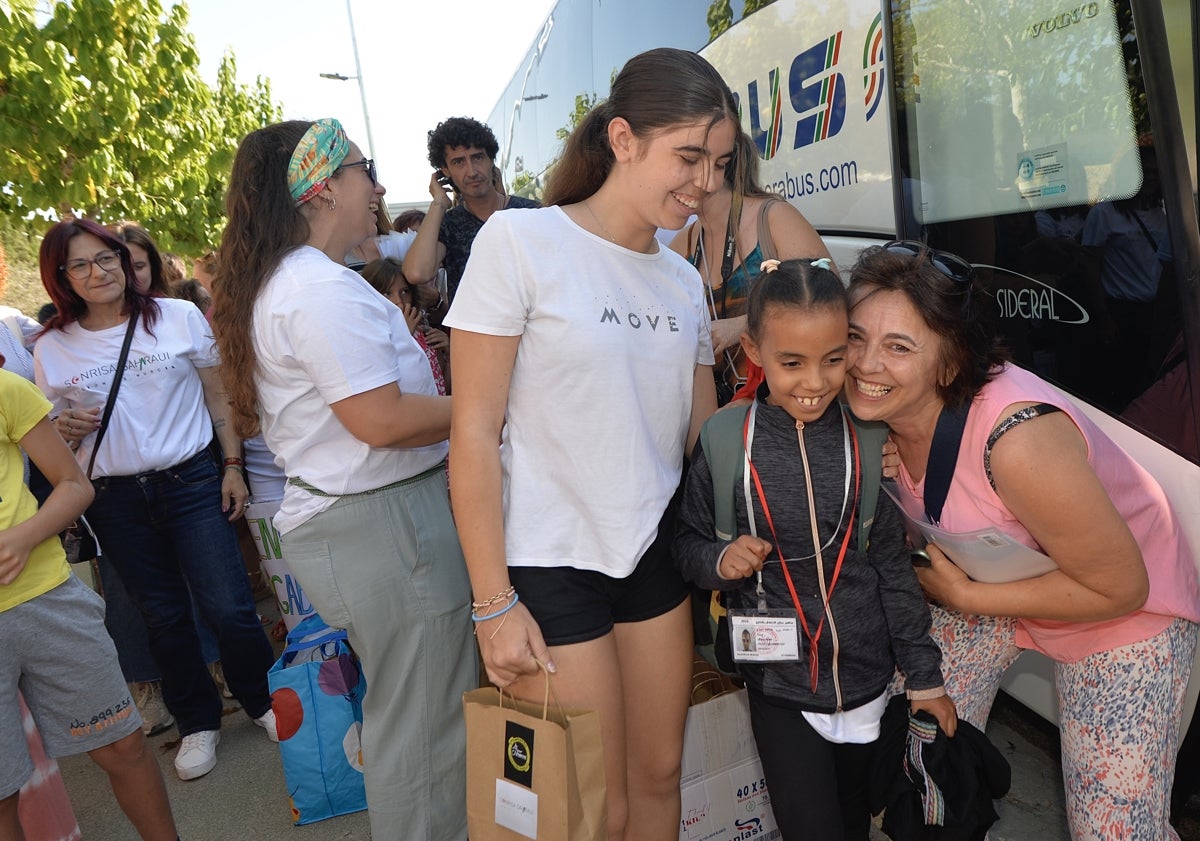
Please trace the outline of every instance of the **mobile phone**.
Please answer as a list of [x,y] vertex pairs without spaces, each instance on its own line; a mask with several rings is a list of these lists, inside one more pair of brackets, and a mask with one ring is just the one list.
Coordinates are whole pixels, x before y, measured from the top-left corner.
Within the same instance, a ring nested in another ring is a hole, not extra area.
[[456,191],[456,188],[449,176],[445,175],[440,170],[436,172],[436,177],[439,184],[444,188]]
[[911,561],[915,567],[930,567],[932,562],[928,552],[923,549],[914,549],[910,550]]

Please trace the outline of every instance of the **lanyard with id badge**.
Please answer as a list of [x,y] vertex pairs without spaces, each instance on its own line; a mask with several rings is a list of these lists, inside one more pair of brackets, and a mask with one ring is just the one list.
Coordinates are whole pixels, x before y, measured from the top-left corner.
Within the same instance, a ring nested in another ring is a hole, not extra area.
[[[757,573],[756,589],[757,605],[756,610],[730,610],[728,614],[733,660],[739,663],[763,663],[797,661],[801,659],[799,632],[803,631],[808,642],[811,691],[816,692],[818,669],[818,643],[827,620],[836,632],[829,604],[840,573],[852,533],[859,492],[860,464],[857,438],[842,412],[846,473],[842,510],[837,522],[842,523],[848,508],[850,517],[831,579],[826,586],[822,551],[830,546],[837,532],[822,546],[819,537],[811,478],[801,423],[797,421],[797,434],[804,470],[817,574],[825,613],[814,632],[810,629],[795,588],[773,521],[761,481],[752,459],[752,447],[757,406],[755,402],[748,410],[743,428],[743,492],[751,535],[758,537],[752,501],[756,493],[771,532],[775,548],[793,604],[792,608],[768,609],[761,569]],[[852,474],[855,478],[854,493],[851,497],[850,482]]]

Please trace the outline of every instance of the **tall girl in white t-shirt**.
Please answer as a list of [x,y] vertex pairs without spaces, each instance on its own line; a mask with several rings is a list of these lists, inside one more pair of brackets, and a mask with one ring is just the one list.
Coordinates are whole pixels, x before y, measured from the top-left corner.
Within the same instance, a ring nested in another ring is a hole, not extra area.
[[686,589],[670,558],[670,502],[680,480],[683,458],[715,404],[712,350],[701,283],[694,268],[655,240],[656,229],[679,229],[720,182],[734,148],[737,109],[729,89],[711,65],[691,52],[659,48],[632,58],[614,80],[609,99],[591,112],[572,134],[547,189],[545,209],[496,213],[480,232],[446,324],[453,328],[452,363],[456,375],[451,442],[452,501],[472,584],[477,638],[490,679],[522,698],[542,698],[538,661],[547,665],[562,705],[599,709],[606,766],[609,838],[673,838],[680,818],[679,769],[692,659],[690,614]]

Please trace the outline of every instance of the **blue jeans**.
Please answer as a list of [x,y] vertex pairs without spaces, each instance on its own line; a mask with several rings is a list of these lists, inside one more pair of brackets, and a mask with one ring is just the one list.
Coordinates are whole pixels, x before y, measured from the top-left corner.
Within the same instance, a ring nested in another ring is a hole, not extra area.
[[[105,604],[105,627],[116,646],[120,665],[127,683],[157,682],[160,678],[158,667],[150,651],[148,635],[143,618],[128,593],[122,580],[107,557],[102,554],[97,563]],[[206,623],[199,620],[200,610],[193,599],[192,608],[201,645],[202,656],[207,664],[220,660],[216,636]]]
[[180,735],[220,728],[222,703],[203,658],[192,607],[193,596],[205,623],[216,632],[227,686],[253,719],[265,714],[271,707],[266,675],[275,657],[258,617],[234,528],[220,509],[220,472],[208,448],[172,468],[130,476],[103,477],[94,481],[97,496],[86,514],[104,550],[146,623],[151,652],[161,675],[164,701],[176,719]]

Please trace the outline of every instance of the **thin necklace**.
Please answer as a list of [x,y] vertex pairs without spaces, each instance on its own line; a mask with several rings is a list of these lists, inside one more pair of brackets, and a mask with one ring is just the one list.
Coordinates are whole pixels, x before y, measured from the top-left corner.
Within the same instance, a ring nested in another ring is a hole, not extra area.
[[590,207],[589,200],[585,199],[582,203],[592,217],[597,223],[608,240],[614,244],[620,245],[614,237],[613,237],[604,224]]

